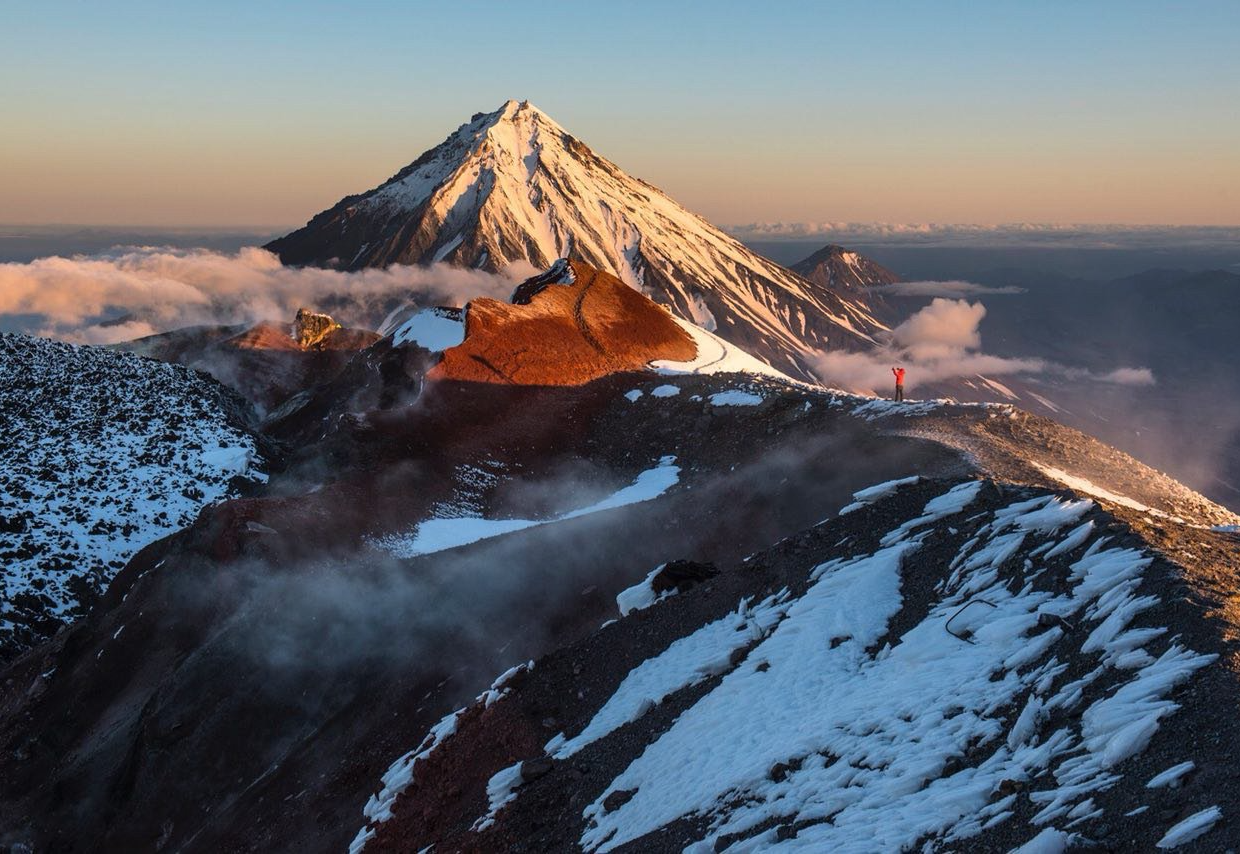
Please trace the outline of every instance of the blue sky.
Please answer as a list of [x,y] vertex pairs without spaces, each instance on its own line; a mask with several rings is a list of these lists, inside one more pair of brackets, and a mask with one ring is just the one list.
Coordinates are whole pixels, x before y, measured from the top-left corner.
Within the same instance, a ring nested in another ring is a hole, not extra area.
[[528,98],[601,153],[719,223],[782,220],[838,221],[1240,223],[1240,2],[751,3],[112,3],[0,3],[0,96],[7,130],[0,137],[0,221],[173,224],[283,224],[300,222],[346,193],[369,188],[439,141],[474,112],[493,109],[509,97]]

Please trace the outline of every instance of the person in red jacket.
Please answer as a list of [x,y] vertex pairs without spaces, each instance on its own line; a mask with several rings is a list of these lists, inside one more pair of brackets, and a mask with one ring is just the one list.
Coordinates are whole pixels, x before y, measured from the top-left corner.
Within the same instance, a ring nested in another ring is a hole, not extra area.
[[892,372],[895,377],[895,401],[904,401],[904,383],[905,369],[902,367],[893,367]]

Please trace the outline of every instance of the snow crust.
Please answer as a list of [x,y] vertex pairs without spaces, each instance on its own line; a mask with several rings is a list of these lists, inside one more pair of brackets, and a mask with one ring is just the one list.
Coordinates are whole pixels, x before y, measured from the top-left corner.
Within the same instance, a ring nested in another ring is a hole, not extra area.
[[[363,809],[366,824],[356,834],[349,847],[349,854],[359,854],[369,840],[375,836],[375,826],[391,819],[393,806],[398,796],[412,784],[417,764],[427,758],[443,743],[456,734],[460,717],[467,711],[466,707],[449,713],[434,726],[417,747],[398,758],[387,770],[381,779],[381,789],[369,798]],[[490,689],[477,697],[475,701],[489,706],[508,692],[504,686],[513,676],[525,670],[533,669],[535,663],[531,661],[513,667],[501,674],[492,684]]]
[[1179,847],[1196,839],[1210,830],[1221,817],[1221,810],[1216,806],[1212,806],[1195,814],[1172,826],[1156,845],[1159,849],[1170,849]]
[[1076,491],[1094,496],[1108,502],[1141,512],[1179,522],[1185,522],[1181,518],[1143,504],[1126,496],[1111,491],[1079,476],[1075,476],[1054,467],[1032,462],[1032,464],[1046,475]]
[[142,546],[190,524],[203,507],[235,493],[234,479],[266,481],[255,440],[240,421],[239,407],[218,384],[187,368],[100,348],[73,346],[47,340],[0,334],[0,567],[0,646],[14,642],[20,627],[12,620],[17,599],[40,609],[40,616],[69,620],[80,613],[78,583],[98,593]]
[[616,691],[580,733],[570,739],[561,734],[547,744],[547,753],[557,759],[565,759],[625,724],[637,719],[674,692],[730,669],[732,654],[762,639],[786,612],[788,593],[786,589],[752,606],[749,599],[742,600],[735,611],[674,642],[661,654],[645,661],[629,673]]
[[[819,565],[805,594],[768,603],[761,634],[742,641],[749,653],[739,665],[722,664],[723,680],[664,731],[582,813],[588,824],[580,842],[586,851],[612,851],[680,818],[701,817],[708,830],[691,852],[713,851],[720,836],[737,836],[729,851],[785,850],[840,851],[899,850],[927,837],[959,842],[1011,818],[1016,795],[998,795],[1002,780],[1030,781],[1037,834],[1021,851],[1059,851],[1075,838],[1070,826],[1103,814],[1091,796],[1118,781],[1124,761],[1139,752],[1177,706],[1167,694],[1216,657],[1198,654],[1173,641],[1155,656],[1145,648],[1166,633],[1160,626],[1129,627],[1148,604],[1137,591],[1152,558],[1140,550],[1110,547],[1098,537],[1068,567],[1064,592],[1037,588],[1031,580],[1047,570],[1030,560],[1014,571],[1011,558],[1073,543],[1061,556],[1086,546],[1094,528],[1082,519],[1094,504],[1045,494],[989,512],[979,530],[954,557],[927,613],[901,636],[876,647],[904,606],[901,577],[933,528],[967,512],[982,484],[967,481],[928,501],[922,512],[881,537],[877,551]],[[633,669],[582,733],[547,744],[552,755],[566,756],[643,714],[680,688],[702,679],[701,663],[728,661],[738,642],[726,628],[738,613],[704,627]],[[1052,651],[1066,636],[1063,626],[1040,618],[1045,614],[1083,626],[1080,654],[1096,654],[1097,666],[1082,678],[1064,682],[1067,666]],[[1119,682],[1083,708],[1078,721],[1047,727],[1057,710],[1075,710],[1085,702],[1087,688],[1106,674]],[[609,793],[635,790],[629,801],[608,813],[602,805]],[[1208,822],[1205,817],[1168,836],[1177,841]],[[782,839],[773,826],[797,823],[798,833]],[[978,745],[985,749],[974,760],[947,770]]]
[[440,310],[432,308],[419,311],[403,323],[393,333],[393,345],[415,344],[433,352],[439,352],[458,345],[464,341],[464,322]]
[[761,395],[751,392],[733,389],[728,391],[720,392],[710,395],[708,399],[711,404],[717,406],[755,406],[760,404],[763,399]]
[[1196,766],[1192,760],[1180,763],[1169,768],[1152,778],[1146,784],[1147,788],[1157,788],[1175,785],[1184,775],[1193,770]]
[[920,476],[915,475],[905,478],[890,480],[856,492],[852,495],[854,501],[840,510],[838,515],[844,515],[862,508],[882,499],[886,498],[893,494],[902,486],[914,484],[920,481]]
[[414,532],[380,538],[373,541],[375,545],[400,558],[410,558],[458,547],[521,530],[655,499],[679,482],[680,467],[675,464],[675,456],[664,456],[656,467],[640,473],[631,484],[597,502],[550,519],[487,519],[475,516],[462,516],[427,519],[418,525]]
[[649,607],[661,599],[674,594],[674,590],[667,591],[661,595],[655,592],[652,581],[667,564],[661,564],[654,569],[640,582],[620,592],[616,598],[617,607],[621,616],[626,616],[631,612]]
[[675,322],[692,337],[697,348],[697,357],[691,361],[681,362],[666,360],[658,360],[651,363],[651,368],[661,375],[696,374],[744,373],[769,377],[791,383],[793,379],[712,333],[680,318],[674,317]]
[[1068,850],[1069,846],[1076,840],[1078,834],[1072,834],[1052,828],[1044,828],[1032,839],[1011,852],[1011,854],[1061,854]]
[[521,786],[523,781],[521,773],[522,762],[518,762],[513,765],[501,770],[491,777],[487,784],[488,811],[485,815],[476,821],[471,830],[478,832],[485,830],[494,824],[496,816],[500,809],[516,798],[516,789]]

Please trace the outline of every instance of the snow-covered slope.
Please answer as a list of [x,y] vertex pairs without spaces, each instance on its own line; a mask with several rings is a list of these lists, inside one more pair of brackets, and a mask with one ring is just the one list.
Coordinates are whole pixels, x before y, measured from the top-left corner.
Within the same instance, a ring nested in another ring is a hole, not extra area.
[[128,560],[143,546],[191,523],[202,507],[236,491],[234,479],[265,480],[254,436],[244,427],[242,403],[216,383],[186,368],[98,348],[75,347],[42,339],[0,334],[0,607],[0,657],[10,656],[80,615]]
[[496,112],[479,115],[372,192],[348,197],[312,219],[307,226],[268,245],[287,264],[333,265],[347,269],[440,261],[497,271],[518,260],[544,269],[560,256],[584,261],[673,308],[675,313],[737,344],[781,370],[806,378],[809,353],[821,348],[854,349],[865,346],[883,325],[873,317],[862,294],[843,296],[759,256],[645,182],[631,176],[597,154],[528,102],[509,101]]
[[[1078,845],[1124,851],[1181,845],[1205,835],[1220,851],[1236,831],[1216,832],[1234,802],[1216,787],[1228,766],[1196,733],[1214,713],[1219,654],[1194,647],[1209,642],[1166,592],[1179,583],[1167,564],[1087,498],[973,480],[951,483],[909,476],[861,490],[840,517],[748,558],[746,570],[685,592],[645,596],[636,610],[629,590],[616,598],[623,620],[608,623],[590,640],[507,674],[472,707],[452,713],[414,750],[393,765],[369,806],[352,850],[435,844],[454,850],[498,850],[517,840],[535,850],[631,851],[1003,851],[1036,839],[1033,851],[1064,851]],[[466,767],[488,780],[486,813],[466,820],[480,798],[465,793],[439,817],[425,818],[431,794],[453,784],[440,769]],[[558,712],[541,748],[496,752],[490,731],[518,732],[543,697],[556,697]]]

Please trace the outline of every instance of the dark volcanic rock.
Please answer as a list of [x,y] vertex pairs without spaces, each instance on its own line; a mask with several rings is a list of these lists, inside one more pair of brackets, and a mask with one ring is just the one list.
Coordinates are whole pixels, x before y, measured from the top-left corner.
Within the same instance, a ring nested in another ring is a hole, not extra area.
[[683,592],[718,575],[719,569],[712,564],[705,564],[687,560],[674,560],[669,562],[651,579],[651,587],[657,595],[673,590]]

